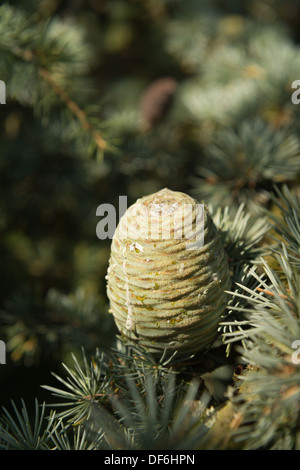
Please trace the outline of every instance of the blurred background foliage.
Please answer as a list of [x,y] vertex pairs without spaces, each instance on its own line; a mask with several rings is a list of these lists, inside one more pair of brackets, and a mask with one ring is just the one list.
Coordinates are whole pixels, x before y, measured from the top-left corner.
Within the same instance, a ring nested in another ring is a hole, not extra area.
[[265,207],[272,207],[271,192],[274,184],[287,183],[292,191],[298,192],[300,166],[299,151],[300,107],[291,102],[292,82],[300,77],[300,5],[298,0],[231,1],[163,0],[25,0],[2,3],[0,10],[0,79],[6,83],[7,101],[0,108],[0,181],[1,337],[7,344],[7,365],[0,368],[0,402],[5,405],[11,398],[44,396],[39,384],[51,382],[50,371],[60,370],[61,360],[68,364],[71,352],[79,351],[83,344],[87,353],[98,347],[105,349],[114,344],[116,331],[112,318],[108,313],[105,279],[111,240],[99,240],[96,235],[96,208],[103,203],[113,203],[117,208],[119,195],[128,195],[128,205],[140,197],[165,187],[189,193],[206,202],[216,209],[227,206],[233,210],[242,202],[248,211],[257,214]]

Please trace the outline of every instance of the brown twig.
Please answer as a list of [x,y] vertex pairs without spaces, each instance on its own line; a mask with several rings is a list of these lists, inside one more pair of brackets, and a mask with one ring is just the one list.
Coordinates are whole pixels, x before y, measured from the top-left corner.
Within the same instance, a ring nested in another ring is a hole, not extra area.
[[[258,287],[255,289],[257,290],[264,293],[268,295],[274,296],[276,295],[272,292]],[[282,294],[278,294],[279,296],[280,297],[285,299],[289,299],[288,298],[287,296]]]
[[[257,287],[256,290],[257,290],[264,293],[268,295],[274,296],[275,298],[275,294],[273,292]],[[283,294],[278,294],[278,296],[286,300],[288,300],[288,296],[287,296]],[[291,302],[287,302],[287,303],[292,310],[293,310],[293,306]]]
[[[276,296],[275,295],[273,292],[257,287],[256,290],[266,293],[268,295]],[[285,299],[289,299],[287,298],[289,297],[283,294],[277,294],[281,297]],[[289,293],[292,291],[289,289],[287,289],[287,292]]]
[[[99,149],[103,151],[107,148],[107,143],[103,138],[98,130],[94,129],[90,122],[89,122],[85,111],[80,108],[75,101],[71,99],[64,89],[58,84],[53,76],[49,70],[42,66],[37,63],[36,65],[39,73],[44,80],[50,85],[54,92],[68,108],[72,113],[80,122],[83,129],[88,131],[97,145]],[[36,61],[36,56],[32,50],[23,50],[19,48],[15,48],[14,52],[17,56],[28,62],[32,62]]]

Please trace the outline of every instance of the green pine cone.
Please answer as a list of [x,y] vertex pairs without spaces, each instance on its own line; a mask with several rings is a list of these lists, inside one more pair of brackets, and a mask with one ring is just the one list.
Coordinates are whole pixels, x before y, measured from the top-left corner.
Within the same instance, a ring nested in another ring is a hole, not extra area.
[[107,292],[110,303],[110,310],[121,334],[132,342],[138,343],[155,355],[161,355],[165,348],[170,354],[176,351],[179,356],[200,352],[210,347],[217,335],[218,325],[225,308],[226,298],[225,290],[231,286],[227,257],[216,228],[205,206],[199,204],[188,195],[164,189],[157,193],[144,197],[131,206],[120,220],[112,241],[110,259],[107,277]]

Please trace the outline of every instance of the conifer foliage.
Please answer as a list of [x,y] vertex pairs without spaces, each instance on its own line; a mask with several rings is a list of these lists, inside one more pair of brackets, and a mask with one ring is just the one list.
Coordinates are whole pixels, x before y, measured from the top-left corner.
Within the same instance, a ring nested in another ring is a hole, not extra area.
[[[22,2],[2,2],[0,9],[0,79],[5,86],[5,104],[0,104],[1,173],[0,236],[1,277],[0,290],[0,341],[5,344],[6,364],[0,364],[0,448],[4,450],[167,450],[236,449],[243,450],[300,450],[300,96],[294,83],[300,82],[300,9],[297,0],[279,1],[118,0],[80,1],[27,0]],[[110,310],[105,284],[112,240],[96,238],[96,207],[105,202],[117,207],[119,195],[127,195],[128,204],[164,188],[185,193],[206,204],[225,251],[230,272],[226,290],[226,308],[219,322],[216,341],[205,351],[184,354],[165,349],[159,356],[119,335]]]

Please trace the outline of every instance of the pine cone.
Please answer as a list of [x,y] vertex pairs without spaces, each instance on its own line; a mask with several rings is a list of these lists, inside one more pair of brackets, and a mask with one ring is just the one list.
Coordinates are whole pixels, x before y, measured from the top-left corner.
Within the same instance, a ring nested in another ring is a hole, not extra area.
[[[227,257],[215,226],[206,207],[198,204],[189,195],[164,189],[156,193],[144,197],[128,208],[120,221],[113,237],[107,279],[107,292],[110,303],[110,311],[113,315],[118,329],[124,337],[141,345],[155,355],[161,355],[165,348],[169,354],[177,351],[178,356],[200,352],[211,346],[217,335],[218,325],[225,308],[226,296],[224,291],[230,287],[230,278]],[[198,218],[200,205],[202,209],[202,217]],[[201,247],[201,232],[204,236],[204,242]]]
[[152,82],[145,91],[142,97],[140,106],[141,114],[143,121],[143,125],[146,131],[163,120],[170,109],[177,87],[177,83],[172,77],[163,77]]

